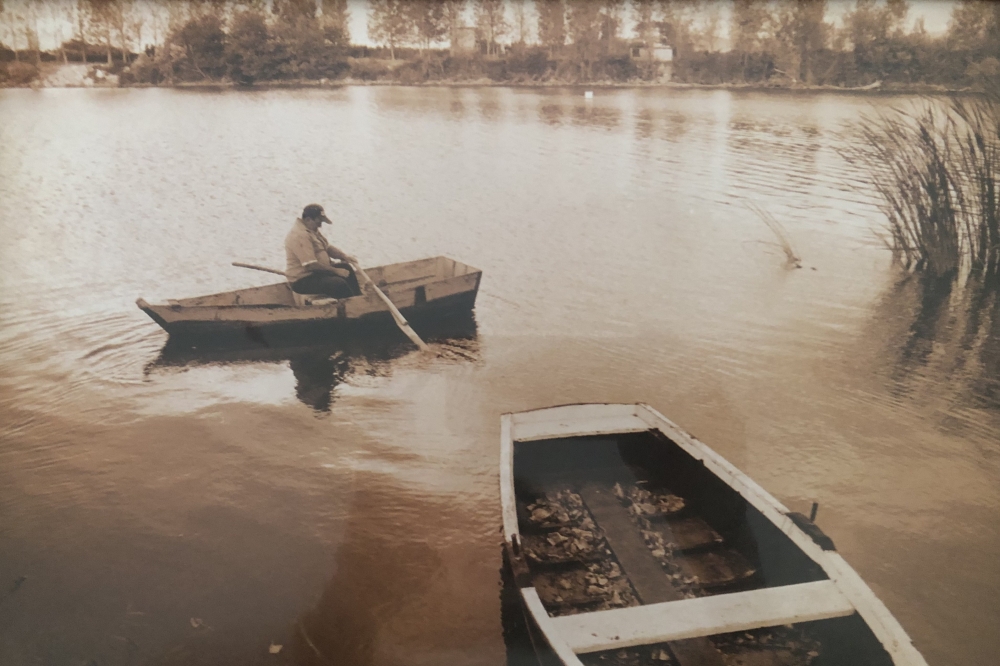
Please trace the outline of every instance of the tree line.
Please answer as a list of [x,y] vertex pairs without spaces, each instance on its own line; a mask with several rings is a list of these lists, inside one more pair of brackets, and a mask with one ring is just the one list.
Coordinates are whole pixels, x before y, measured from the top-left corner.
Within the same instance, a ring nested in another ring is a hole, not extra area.
[[[0,0],[0,58],[37,64],[46,59],[101,61],[122,74],[122,82],[232,81],[238,83],[297,79],[389,79],[406,83],[451,79],[576,82],[664,79],[703,84],[822,85],[853,87],[884,83],[986,86],[1000,79],[1000,3],[972,0],[956,2],[946,35],[930,36],[920,21],[912,22],[906,0],[856,0],[836,26],[831,19],[826,1],[770,2],[763,0],[734,0],[725,18],[718,3],[701,0],[517,0],[368,0],[366,19],[372,47],[351,45],[347,0],[75,0]],[[39,46],[39,28],[43,24],[59,26],[59,48],[44,54]],[[655,46],[670,46],[674,58],[667,66],[653,56]]]

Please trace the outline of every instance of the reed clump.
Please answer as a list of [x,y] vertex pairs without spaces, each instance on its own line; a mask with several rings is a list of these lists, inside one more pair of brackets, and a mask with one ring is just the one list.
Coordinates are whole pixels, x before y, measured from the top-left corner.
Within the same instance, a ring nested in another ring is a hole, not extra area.
[[846,154],[849,160],[866,168],[881,199],[880,207],[886,216],[887,243],[898,260],[908,269],[938,277],[967,273],[996,277],[1000,272],[1000,201],[998,197],[997,174],[1000,169],[1000,98],[995,97],[955,98],[946,103],[929,100],[914,111],[899,109],[863,120],[861,145]]

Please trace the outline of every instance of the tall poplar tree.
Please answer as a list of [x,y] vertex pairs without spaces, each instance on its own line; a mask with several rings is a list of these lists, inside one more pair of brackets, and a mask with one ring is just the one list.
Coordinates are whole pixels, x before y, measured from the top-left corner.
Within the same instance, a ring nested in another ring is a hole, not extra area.
[[476,20],[476,24],[487,44],[487,54],[497,54],[498,39],[507,34],[508,26],[506,17],[504,0],[474,0],[474,9]]
[[368,31],[371,38],[378,43],[384,44],[389,47],[391,59],[395,60],[395,52],[398,47],[409,42],[412,38],[413,27],[407,14],[407,0],[369,0],[370,11],[368,19]]
[[338,30],[342,35],[344,43],[350,43],[349,14],[347,0],[322,0],[321,4],[322,18],[322,23],[325,28]]
[[558,49],[566,43],[566,5],[564,0],[536,0],[535,4],[538,17],[538,37],[541,44],[551,49]]

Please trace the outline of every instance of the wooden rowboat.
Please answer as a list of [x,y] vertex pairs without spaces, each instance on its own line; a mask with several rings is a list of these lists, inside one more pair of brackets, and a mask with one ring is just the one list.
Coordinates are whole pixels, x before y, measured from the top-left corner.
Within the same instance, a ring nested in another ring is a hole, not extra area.
[[[294,294],[286,281],[274,284],[191,298],[170,300],[165,304],[150,304],[140,298],[136,304],[173,337],[199,337],[235,334],[257,339],[265,335],[285,333],[307,326],[321,325],[345,333],[361,327],[396,328],[388,307],[374,292],[344,299],[310,298]],[[449,312],[469,311],[474,307],[482,271],[444,256],[369,268],[364,271],[408,319],[433,318]]]
[[508,598],[517,596],[531,645],[542,664],[656,664],[684,666],[927,666],[903,629],[810,519],[790,511],[723,458],[646,405],[593,404],[556,407],[502,416],[501,477],[505,580]]

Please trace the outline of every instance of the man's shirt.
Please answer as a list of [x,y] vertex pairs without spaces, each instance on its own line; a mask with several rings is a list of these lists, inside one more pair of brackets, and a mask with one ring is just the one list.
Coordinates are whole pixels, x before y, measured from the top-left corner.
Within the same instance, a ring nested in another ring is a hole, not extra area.
[[293,283],[309,274],[307,266],[318,263],[325,266],[331,265],[327,250],[329,243],[319,231],[310,231],[299,218],[285,238],[286,260],[286,274],[288,281]]

